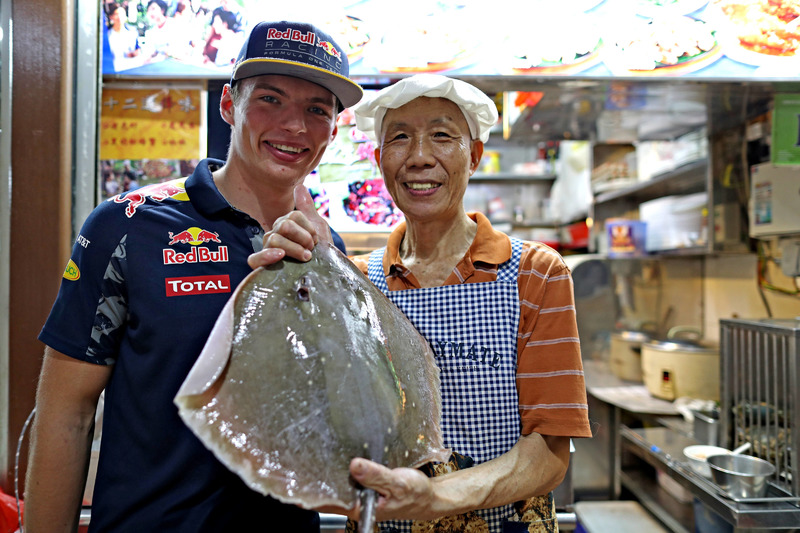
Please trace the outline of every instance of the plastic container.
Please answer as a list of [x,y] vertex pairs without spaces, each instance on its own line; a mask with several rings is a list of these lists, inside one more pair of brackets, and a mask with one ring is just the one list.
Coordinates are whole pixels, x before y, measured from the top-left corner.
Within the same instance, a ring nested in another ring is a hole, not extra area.
[[707,462],[708,457],[716,455],[724,455],[731,454],[731,451],[721,447],[705,445],[691,445],[684,448],[683,453],[689,460],[690,465],[693,470],[702,476],[710,479],[712,476],[710,468]]

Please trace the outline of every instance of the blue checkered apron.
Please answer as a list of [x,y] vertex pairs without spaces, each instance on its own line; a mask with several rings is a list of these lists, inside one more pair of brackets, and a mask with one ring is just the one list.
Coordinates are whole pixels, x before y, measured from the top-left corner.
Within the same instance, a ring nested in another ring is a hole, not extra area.
[[[374,251],[369,258],[368,278],[401,309],[431,345],[441,372],[442,412],[442,429],[445,445],[454,451],[472,458],[478,464],[499,456],[511,449],[520,437],[519,399],[516,386],[517,346],[519,315],[519,302],[517,278],[523,242],[512,238],[512,257],[498,268],[497,280],[493,282],[464,284],[390,292],[385,280],[382,263],[385,248]],[[502,522],[514,513],[513,504],[497,508],[477,511],[493,532],[502,532]],[[382,531],[411,532],[411,522],[381,522]]]

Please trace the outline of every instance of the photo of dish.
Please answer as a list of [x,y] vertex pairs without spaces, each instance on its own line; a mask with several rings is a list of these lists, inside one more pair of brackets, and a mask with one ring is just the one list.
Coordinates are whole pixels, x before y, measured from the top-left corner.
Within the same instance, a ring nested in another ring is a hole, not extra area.
[[561,5],[553,2],[553,0],[529,0],[524,4],[533,12],[539,14],[561,9],[566,7],[569,13],[575,14],[590,11],[596,8],[605,2],[605,0],[570,0]]
[[714,0],[714,11],[711,15],[719,29],[719,39],[725,55],[738,62],[758,66],[775,66],[795,64],[800,57],[800,0]]
[[534,21],[525,21],[525,28],[520,27],[510,32],[503,46],[503,56],[508,63],[505,70],[515,74],[566,74],[580,72],[600,62],[599,50],[602,42],[597,26],[587,15],[550,12],[545,13]]
[[698,11],[706,6],[709,0],[636,0],[636,13],[644,16],[651,17],[667,14],[680,15],[687,15]]
[[326,20],[323,25],[330,33],[334,40],[342,46],[348,56],[348,60],[352,63],[361,58],[364,47],[370,42],[370,34],[367,30],[367,25],[359,18],[353,16],[342,14],[340,17]]
[[449,31],[436,23],[436,17],[423,17],[414,24],[399,24],[384,31],[379,42],[371,43],[367,59],[373,67],[382,72],[392,73],[411,72],[440,72],[468,65],[474,55],[473,43],[468,44],[462,37],[465,32]]
[[626,30],[617,33],[615,38],[604,38],[603,61],[616,75],[655,76],[683,75],[706,67],[721,57],[720,48],[713,30],[705,22],[685,16],[662,16],[648,20],[642,19],[631,19],[629,23],[619,25]]

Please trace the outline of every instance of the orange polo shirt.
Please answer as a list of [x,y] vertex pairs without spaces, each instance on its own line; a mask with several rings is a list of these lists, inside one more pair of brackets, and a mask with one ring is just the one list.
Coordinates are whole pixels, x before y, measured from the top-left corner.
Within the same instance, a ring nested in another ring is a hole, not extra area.
[[[579,437],[591,437],[584,379],[575,311],[573,285],[569,270],[560,255],[550,247],[538,242],[524,241],[518,280],[520,304],[520,317],[517,341],[517,385],[523,436],[535,432],[544,435]],[[511,258],[511,244],[507,235],[494,229],[482,213],[469,213],[470,218],[478,224],[476,237],[470,248],[445,281],[445,285],[496,281],[498,265]],[[391,291],[421,288],[413,273],[403,265],[398,251],[407,227],[402,222],[389,236],[383,260],[383,266],[387,284]],[[351,258],[363,273],[367,274],[368,254]]]

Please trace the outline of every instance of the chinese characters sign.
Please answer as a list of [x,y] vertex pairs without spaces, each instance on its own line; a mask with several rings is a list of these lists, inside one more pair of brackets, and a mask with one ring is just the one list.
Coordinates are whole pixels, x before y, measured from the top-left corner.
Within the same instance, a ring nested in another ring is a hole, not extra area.
[[200,157],[201,145],[201,91],[197,89],[149,88],[142,89],[104,88],[102,99],[100,142],[100,159],[122,160],[157,159],[194,159]]

